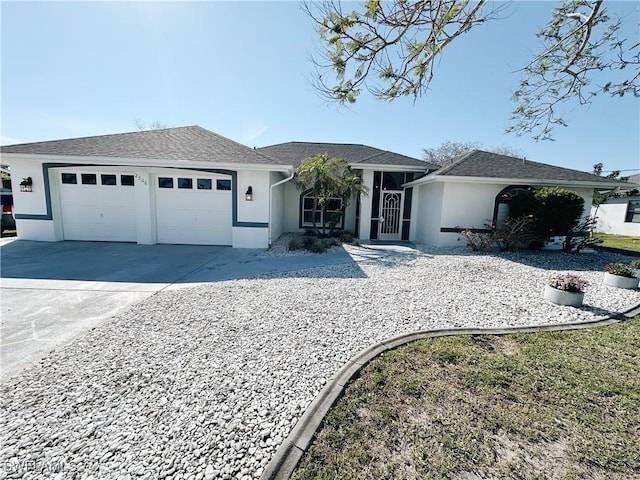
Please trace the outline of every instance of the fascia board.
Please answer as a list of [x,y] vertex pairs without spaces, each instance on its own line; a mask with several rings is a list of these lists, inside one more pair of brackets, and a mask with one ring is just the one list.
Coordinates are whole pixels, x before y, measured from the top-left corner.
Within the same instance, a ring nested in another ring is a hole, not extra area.
[[531,179],[521,178],[479,177],[451,176],[434,174],[408,183],[403,186],[407,187],[420,185],[435,182],[468,183],[488,184],[493,183],[516,185],[551,186],[571,186],[589,188],[601,188],[634,187],[636,184],[613,182],[598,182],[563,180]]
[[235,170],[272,171],[290,173],[293,169],[293,165],[267,164],[268,165],[259,164],[226,162],[189,161],[137,158],[82,156],[48,155],[36,154],[25,154],[3,153],[2,160],[10,164],[11,160],[30,161],[42,163],[73,163],[101,165],[115,165],[145,167],[176,168],[209,168]]

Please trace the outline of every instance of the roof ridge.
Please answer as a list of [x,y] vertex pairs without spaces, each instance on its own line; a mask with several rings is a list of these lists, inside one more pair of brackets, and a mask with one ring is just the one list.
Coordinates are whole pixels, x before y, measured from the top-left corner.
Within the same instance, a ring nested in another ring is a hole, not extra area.
[[[378,157],[388,152],[386,151],[382,150],[372,155],[366,157],[356,162],[352,162],[354,163],[361,164],[359,163],[364,163],[376,157]],[[370,148],[374,148],[376,147],[372,147]],[[387,153],[391,153],[393,152],[389,152]]]
[[188,125],[190,126],[170,127],[148,130],[141,130],[107,134],[73,137],[61,139],[45,140],[7,145],[5,146],[25,146],[46,143],[62,142],[74,140],[85,140],[126,135],[131,135],[142,134],[150,132],[159,132],[165,130],[174,130],[194,128],[198,128],[214,134],[216,132],[211,132],[198,125]]
[[467,151],[452,158],[450,163],[446,166],[432,173],[435,175],[439,175],[445,173],[453,168],[453,167],[458,165],[465,160],[476,154],[482,151],[478,149],[472,149],[474,150]]
[[258,147],[256,148],[266,148],[279,146],[283,145],[298,144],[308,144],[306,145],[314,144],[323,145],[346,146],[356,146],[374,149],[377,150],[382,150],[382,149],[368,145],[360,143],[351,143],[331,142],[309,141],[290,141],[286,142],[283,142],[275,144]]

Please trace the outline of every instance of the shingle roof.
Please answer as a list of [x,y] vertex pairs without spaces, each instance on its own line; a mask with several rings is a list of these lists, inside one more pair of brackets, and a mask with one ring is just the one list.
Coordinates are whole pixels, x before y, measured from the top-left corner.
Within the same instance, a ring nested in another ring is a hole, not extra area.
[[269,165],[278,164],[276,160],[269,158],[253,149],[198,126],[183,127],[152,130],[97,136],[19,144],[0,147],[0,152],[5,153],[70,156],[173,160],[177,162],[198,161],[217,163],[259,164]]
[[437,169],[437,167],[427,162],[403,155],[360,144],[321,143],[311,142],[290,142],[257,148],[258,151],[297,168],[304,159],[316,154],[328,154],[329,157],[346,159],[350,165],[361,164],[374,164],[394,166],[407,166],[416,167],[421,170]]
[[431,174],[441,176],[482,177],[487,178],[529,179],[560,181],[580,181],[596,183],[612,183],[611,179],[580,171],[550,165],[480,150],[472,150],[453,159],[453,163]]
[[628,182],[636,184],[640,184],[640,174],[633,174],[635,175],[630,175],[628,178]]

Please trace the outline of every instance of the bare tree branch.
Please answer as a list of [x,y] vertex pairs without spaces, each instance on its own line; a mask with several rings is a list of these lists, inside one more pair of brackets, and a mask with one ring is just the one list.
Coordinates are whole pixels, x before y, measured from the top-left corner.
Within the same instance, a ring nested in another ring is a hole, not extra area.
[[[313,20],[323,47],[312,60],[315,66],[314,86],[327,100],[345,104],[353,103],[364,89],[379,99],[390,100],[403,96],[419,97],[427,92],[434,77],[435,66],[448,45],[478,25],[498,18],[507,5],[483,0],[398,0],[392,1],[366,0],[350,11],[343,10],[343,4],[336,0],[304,3],[303,8]],[[537,35],[542,41],[540,52],[520,70],[522,77],[519,88],[514,92],[513,99],[516,104],[511,117],[511,125],[506,131],[519,135],[532,134],[534,139],[552,139],[552,131],[558,125],[567,126],[564,116],[569,109],[590,103],[593,97],[601,93],[619,97],[629,94],[640,96],[640,42],[619,37],[623,19],[608,17],[603,0],[560,0],[558,7],[552,10],[551,20]]]
[[[514,92],[513,99],[517,104],[511,115],[512,124],[506,131],[519,135],[532,134],[535,140],[552,140],[552,132],[556,126],[567,126],[566,122],[560,112],[563,105],[565,113],[573,102],[574,107],[589,104],[596,95],[605,92],[621,97],[628,93],[640,96],[640,50],[638,42],[626,49],[627,40],[618,38],[623,19],[611,19],[603,6],[603,0],[563,0],[558,8],[553,10],[550,22],[536,35],[543,40],[542,52],[534,56],[533,60],[520,70],[522,77],[519,88]],[[605,71],[612,80],[593,89],[589,88],[594,79],[601,77]],[[633,74],[628,76],[629,69]]]
[[316,67],[315,87],[325,98],[343,103],[353,103],[364,88],[378,98],[388,100],[403,96],[419,97],[427,91],[434,74],[434,64],[443,51],[451,42],[477,25],[496,18],[505,5],[488,4],[487,0],[447,0],[410,2],[406,1],[386,2],[371,0],[365,2],[362,11],[343,12],[342,3],[335,1],[305,3],[303,8],[316,24],[316,28],[323,43],[323,50],[313,60]]

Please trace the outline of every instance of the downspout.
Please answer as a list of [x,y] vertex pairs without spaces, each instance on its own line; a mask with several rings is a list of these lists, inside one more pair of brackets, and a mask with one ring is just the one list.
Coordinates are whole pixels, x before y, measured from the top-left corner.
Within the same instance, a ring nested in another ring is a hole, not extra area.
[[295,170],[289,177],[275,183],[270,186],[269,205],[269,213],[268,236],[268,245],[271,246],[272,242],[272,202],[273,188],[287,182],[291,180],[295,177]]

